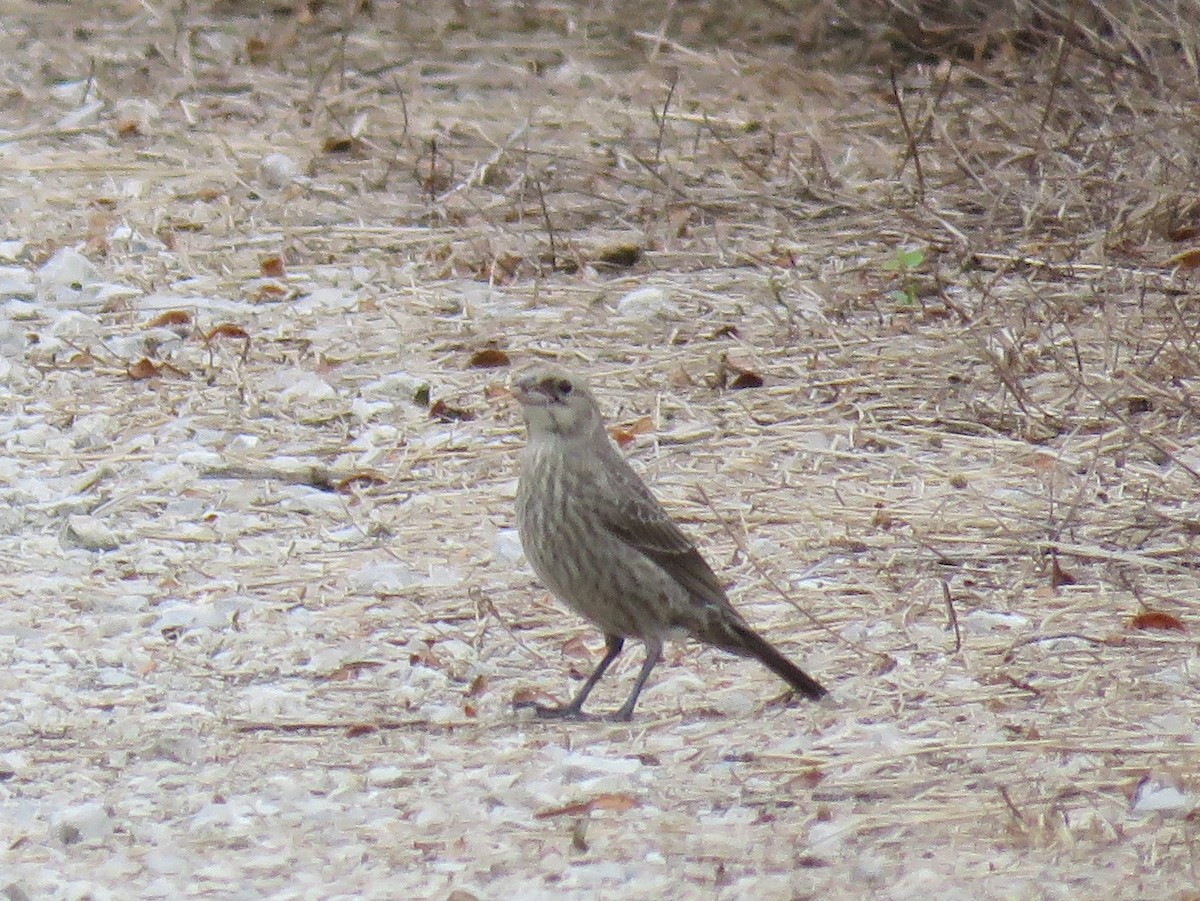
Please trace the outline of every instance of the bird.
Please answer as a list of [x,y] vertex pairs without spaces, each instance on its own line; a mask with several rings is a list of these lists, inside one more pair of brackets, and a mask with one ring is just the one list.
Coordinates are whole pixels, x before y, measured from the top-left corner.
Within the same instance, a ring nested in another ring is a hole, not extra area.
[[804,696],[817,701],[828,691],[756,632],[733,606],[713,569],[631,466],[610,437],[596,399],[583,378],[554,367],[540,367],[514,380],[512,391],[522,410],[528,440],[522,454],[516,500],[517,527],[524,553],[536,576],[558,600],[600,629],[605,638],[605,654],[572,701],[561,707],[521,701],[517,707],[534,707],[538,717],[587,718],[582,706],[630,638],[645,644],[646,657],[627,701],[610,718],[628,722],[667,640],[693,639],[740,656],[755,658]]

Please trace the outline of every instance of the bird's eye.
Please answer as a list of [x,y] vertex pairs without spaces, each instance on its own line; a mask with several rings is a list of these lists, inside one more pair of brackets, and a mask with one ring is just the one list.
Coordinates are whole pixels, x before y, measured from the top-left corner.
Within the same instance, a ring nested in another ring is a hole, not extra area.
[[562,379],[557,382],[557,389],[558,393],[564,396],[572,394],[573,388],[573,384],[568,380]]

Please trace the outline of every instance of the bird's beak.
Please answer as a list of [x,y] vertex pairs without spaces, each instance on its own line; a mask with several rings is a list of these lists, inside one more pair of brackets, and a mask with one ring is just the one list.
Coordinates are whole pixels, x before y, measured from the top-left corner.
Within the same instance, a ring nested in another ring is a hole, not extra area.
[[518,379],[513,386],[513,394],[522,405],[545,406],[549,405],[550,399],[546,392],[540,388],[539,378],[531,375]]

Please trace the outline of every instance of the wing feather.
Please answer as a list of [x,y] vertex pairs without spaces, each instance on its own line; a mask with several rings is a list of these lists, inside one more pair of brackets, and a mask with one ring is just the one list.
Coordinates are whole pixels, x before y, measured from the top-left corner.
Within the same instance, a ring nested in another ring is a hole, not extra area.
[[699,601],[724,605],[728,604],[726,593],[712,569],[693,543],[656,499],[650,490],[621,457],[621,466],[606,468],[614,482],[609,491],[600,492],[602,496],[609,499],[598,512],[605,527],[629,546],[639,551],[658,565]]

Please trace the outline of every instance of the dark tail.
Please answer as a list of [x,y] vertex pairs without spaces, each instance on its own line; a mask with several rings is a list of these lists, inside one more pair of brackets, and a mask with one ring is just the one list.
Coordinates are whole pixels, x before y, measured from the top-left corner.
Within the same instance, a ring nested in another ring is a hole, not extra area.
[[725,624],[731,640],[728,644],[721,643],[726,649],[738,654],[754,657],[791,685],[793,689],[811,699],[816,700],[827,694],[827,690],[819,683],[789,660],[773,646],[745,624],[730,622]]

